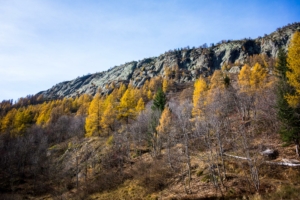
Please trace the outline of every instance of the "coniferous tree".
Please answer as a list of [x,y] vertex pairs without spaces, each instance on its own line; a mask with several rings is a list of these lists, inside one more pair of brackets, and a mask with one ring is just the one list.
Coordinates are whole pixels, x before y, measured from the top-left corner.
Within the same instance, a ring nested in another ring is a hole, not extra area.
[[140,98],[135,109],[136,109],[137,113],[139,113],[145,109],[145,107],[144,103],[143,98]]
[[89,137],[95,134],[100,134],[101,125],[100,124],[101,117],[103,109],[103,101],[101,98],[100,94],[96,94],[89,107],[87,119],[86,117],[85,129],[86,131],[86,136]]
[[157,92],[153,101],[153,104],[152,109],[155,110],[157,109],[158,110],[162,112],[164,109],[166,102],[167,98],[166,100],[166,96],[162,89],[163,88],[159,88]]
[[253,67],[252,72],[251,70],[250,80],[250,84],[252,89],[255,90],[261,89],[264,85],[265,80],[267,75],[267,71],[266,70],[263,66],[258,63],[256,63]]
[[221,87],[225,87],[224,80],[224,75],[222,71],[220,70],[215,70],[210,81],[210,89],[218,88]]
[[171,125],[171,112],[169,108],[167,106],[163,111],[160,118],[159,123],[159,124],[156,128],[157,131],[161,134],[165,134],[165,135],[170,131]]
[[246,92],[248,92],[250,88],[250,81],[251,71],[251,67],[247,64],[243,66],[238,76],[238,81],[241,88],[241,91]]
[[147,92],[147,96],[148,100],[151,100],[153,97],[151,90],[149,89]]
[[293,93],[288,94],[286,97],[289,104],[290,105],[295,108],[300,106],[300,33],[298,30],[294,35],[292,39],[289,47],[287,60],[288,64],[288,69],[289,69],[286,73],[289,85],[294,89]]
[[300,110],[291,106],[290,105],[287,98],[286,99],[287,94],[291,94],[293,92],[293,88],[288,84],[287,77],[287,72],[289,72],[289,68],[286,66],[288,65],[287,60],[287,56],[283,49],[279,49],[278,56],[276,66],[276,72],[278,77],[277,96],[277,102],[276,100],[277,108],[277,116],[281,122],[280,127],[280,133],[284,141],[289,142],[294,142],[296,145],[296,151],[299,156],[299,146],[300,134],[299,136],[300,130],[299,125],[300,119],[298,114]]
[[87,115],[88,113],[89,106],[92,99],[92,97],[91,96],[87,94],[84,94],[80,96],[77,101],[78,107],[77,113],[75,114],[80,115]]
[[275,69],[276,73],[279,78],[280,81],[285,81],[286,83],[286,73],[288,69],[287,66],[287,56],[285,51],[281,48],[280,48],[278,52],[276,64]]
[[166,78],[164,79],[163,80],[163,85],[162,83],[163,87],[162,85],[163,88],[163,92],[165,93],[168,91],[169,87],[169,82]]
[[108,133],[106,134],[110,134],[110,132],[114,130],[114,124],[116,115],[115,110],[115,108],[114,108],[112,103],[110,102],[109,102],[105,109],[101,118],[101,119],[100,123],[102,128]]
[[8,130],[12,128],[13,122],[15,117],[17,113],[17,110],[14,108],[10,110],[2,120],[1,127],[1,131],[3,132]]
[[41,106],[40,110],[39,115],[37,118],[37,122],[35,122],[39,125],[43,125],[47,124],[50,120],[51,112],[54,106],[55,102],[53,101],[49,102],[44,102]]
[[193,108],[192,112],[193,116],[200,116],[201,112],[201,107],[205,105],[205,100],[206,92],[208,89],[208,87],[205,80],[203,78],[199,78],[201,79],[196,80],[194,85],[193,102]]
[[118,119],[123,120],[128,124],[129,120],[135,118],[136,114],[135,109],[137,101],[136,100],[134,95],[134,91],[132,87],[128,87],[124,94],[120,100],[120,104],[118,108],[119,113],[118,115]]

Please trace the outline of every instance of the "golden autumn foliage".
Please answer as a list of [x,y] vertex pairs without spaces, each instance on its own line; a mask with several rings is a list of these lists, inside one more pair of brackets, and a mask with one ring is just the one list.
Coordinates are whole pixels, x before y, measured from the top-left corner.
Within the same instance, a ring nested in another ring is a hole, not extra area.
[[265,68],[261,65],[258,63],[256,63],[253,67],[251,72],[250,79],[250,86],[254,89],[259,89],[263,88],[267,74],[267,72]]
[[144,102],[142,98],[140,98],[135,109],[136,109],[137,113],[139,113],[145,109],[145,107]]
[[1,130],[2,132],[7,130],[12,126],[13,122],[14,119],[17,112],[18,111],[14,108],[11,110],[10,110],[2,120],[1,126]]
[[163,83],[162,86],[163,84],[162,88],[164,93],[166,93],[168,91],[169,87],[169,83],[168,79],[163,79]]
[[15,115],[15,117],[13,123],[13,127],[15,128],[16,134],[20,134],[24,132],[27,127],[33,122],[33,117],[34,119],[33,112],[29,109],[22,108],[18,109]]
[[201,79],[196,80],[194,85],[193,102],[193,108],[192,112],[193,116],[199,116],[201,112],[201,106],[205,104],[205,100],[206,92],[208,89],[208,87],[206,82],[203,78],[199,78]]
[[137,102],[134,95],[134,90],[130,87],[128,87],[128,88],[120,100],[120,103],[118,109],[118,119],[125,120],[128,124],[128,120],[134,118],[136,114],[135,111],[136,104]]
[[169,108],[167,107],[166,106],[162,113],[159,121],[159,125],[156,128],[157,132],[160,134],[167,134],[168,131],[170,131],[171,123],[171,112]]
[[172,76],[172,71],[170,67],[166,66],[164,70],[164,74],[166,78],[170,79]]
[[251,71],[251,67],[249,65],[245,64],[242,68],[238,76],[238,81],[241,88],[241,91],[246,92],[250,90],[250,83]]
[[113,103],[109,102],[104,111],[101,118],[100,124],[101,126],[107,133],[108,134],[112,131],[114,130],[114,124],[116,115],[116,111],[113,105]]
[[51,112],[53,107],[55,103],[55,102],[46,103],[46,102],[42,104],[40,109],[39,116],[37,118],[37,122],[35,122],[39,125],[43,125],[49,122],[50,120]]
[[256,63],[252,68],[248,65],[247,64],[243,66],[238,77],[238,81],[242,92],[250,93],[261,90],[262,89],[266,86],[267,71],[265,67],[258,63]]
[[[40,104],[22,106],[17,109],[13,108],[8,109],[7,113],[3,114],[0,119],[0,128],[1,132],[8,132],[14,136],[22,135],[28,127],[34,124],[41,126],[46,127],[57,122],[61,116],[65,115],[68,116],[81,116],[86,117],[85,126],[86,137],[95,135],[108,134],[113,131],[118,119],[124,122],[124,121],[128,122],[129,119],[134,119],[139,113],[145,109],[145,102],[149,101],[148,96],[152,99],[153,93],[149,88],[149,81],[146,81],[145,87],[140,89],[134,88],[132,84],[128,84],[128,89],[126,89],[126,85],[121,83],[119,88],[115,87],[111,94],[102,97],[98,92],[93,99],[91,95],[85,94],[79,96],[75,98],[69,98],[47,101]],[[159,78],[154,81],[154,85],[159,84],[155,82],[162,79]],[[5,105],[3,104],[1,108]]]
[[153,99],[153,95],[151,91],[152,90],[148,90],[147,92],[147,96],[148,100],[149,100]]
[[224,80],[224,75],[222,71],[220,70],[215,70],[212,77],[210,81],[210,89],[214,89],[215,88],[220,87],[224,88],[225,87]]
[[121,99],[121,98],[124,94],[126,90],[127,89],[125,84],[121,83],[119,89],[118,88],[118,93],[117,98],[120,99]]
[[84,94],[82,95],[78,98],[76,103],[77,105],[77,109],[78,109],[76,114],[79,115],[86,115],[88,114],[88,110],[90,103],[92,99],[92,97],[91,96],[87,94]]
[[147,94],[148,90],[149,81],[147,79],[144,83],[144,84],[139,90],[139,92],[141,96],[145,101],[148,100]]
[[88,114],[89,114],[87,118],[86,119],[85,130],[86,128],[86,135],[87,137],[92,136],[95,134],[100,134],[100,127],[101,129],[100,122],[103,109],[103,101],[100,96],[100,94],[96,94],[91,103],[89,107]]
[[162,85],[162,78],[159,76],[156,77],[154,77],[150,79],[149,85],[149,89],[153,92],[157,91],[159,87],[160,89]]
[[288,50],[287,59],[289,72],[288,70],[286,74],[288,81],[289,85],[293,87],[295,89],[295,93],[294,94],[290,94],[286,96],[288,102],[290,106],[295,107],[299,106],[300,102],[300,33],[298,30],[293,36]]

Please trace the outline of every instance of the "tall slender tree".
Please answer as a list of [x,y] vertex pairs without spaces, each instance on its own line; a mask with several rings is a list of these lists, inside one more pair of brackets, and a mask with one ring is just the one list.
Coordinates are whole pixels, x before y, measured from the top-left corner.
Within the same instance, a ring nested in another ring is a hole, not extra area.
[[153,104],[152,109],[155,110],[156,110],[156,109],[161,111],[161,113],[164,109],[166,102],[167,101],[166,96],[162,89],[163,88],[159,88],[157,92],[153,101]]
[[128,88],[122,97],[120,101],[120,103],[118,109],[118,119],[125,121],[128,125],[129,119],[134,119],[136,115],[135,109],[137,102],[134,95],[134,91],[132,87],[128,87]]
[[201,112],[201,106],[202,108],[205,104],[206,91],[208,90],[208,87],[205,80],[203,78],[199,78],[201,79],[196,80],[194,85],[193,102],[193,108],[192,112],[193,116],[200,116]]
[[101,98],[100,94],[96,94],[89,107],[87,119],[86,117],[85,131],[86,129],[86,136],[88,137],[96,134],[100,134],[101,126],[100,122],[102,113],[103,101]]
[[[293,84],[290,83],[297,83],[293,79],[297,77],[296,71],[299,69],[293,70],[297,65],[297,61],[296,64],[294,59],[298,60],[295,52],[298,44],[298,49],[300,49],[300,43],[295,43],[295,35],[289,47],[288,56],[281,48],[279,51],[276,66],[276,72],[278,77],[277,96],[277,115],[280,121],[281,121],[280,132],[283,140],[287,142],[294,142],[296,146],[296,153],[299,157],[300,130],[299,124],[300,122],[300,108],[297,102],[297,93]],[[300,38],[298,33],[298,35],[298,41]]]
[[291,41],[288,51],[287,61],[288,63],[288,70],[286,73],[289,85],[291,85],[294,89],[293,93],[288,94],[287,97],[288,104],[295,108],[300,106],[300,33],[298,30],[294,35]]

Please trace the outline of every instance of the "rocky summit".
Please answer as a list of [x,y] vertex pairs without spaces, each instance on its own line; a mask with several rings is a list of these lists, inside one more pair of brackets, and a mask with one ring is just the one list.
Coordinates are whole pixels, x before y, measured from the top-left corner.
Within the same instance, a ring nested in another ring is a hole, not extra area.
[[[82,76],[70,81],[62,82],[45,91],[40,92],[36,95],[43,95],[44,98],[51,99],[66,97],[75,97],[85,93],[93,95],[99,90],[103,93],[110,93],[111,84],[119,85],[121,82],[127,84],[130,82],[136,87],[142,86],[146,80],[158,75],[165,76],[167,70],[177,70],[181,71],[181,77],[175,81],[179,83],[184,83],[195,80],[200,74],[209,75],[216,69],[220,69],[223,64],[232,63],[236,63],[243,64],[251,55],[260,54],[265,54],[270,57],[276,57],[279,48],[287,49],[291,37],[295,31],[300,29],[300,23],[294,23],[279,29],[268,35],[254,39],[246,38],[242,40],[234,40],[236,41],[224,40],[207,48],[207,45],[203,45],[197,48],[184,48],[175,50],[171,50],[157,57],[147,58],[140,61],[132,61],[115,67],[103,72]],[[236,73],[240,69],[236,66],[228,72]]]

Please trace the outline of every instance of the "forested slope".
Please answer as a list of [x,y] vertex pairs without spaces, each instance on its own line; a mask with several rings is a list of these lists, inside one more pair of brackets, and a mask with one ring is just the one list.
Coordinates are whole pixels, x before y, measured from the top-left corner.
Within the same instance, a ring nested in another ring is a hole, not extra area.
[[[47,92],[19,99],[14,105],[11,101],[3,101],[0,105],[0,199],[22,199],[27,198],[44,199],[171,199],[240,198],[244,197],[256,199],[297,199],[299,195],[299,154],[298,150],[300,135],[299,121],[300,109],[300,68],[299,64],[300,34],[295,28],[299,24],[294,24],[270,34],[269,39],[280,37],[280,31],[291,31],[292,39],[290,44],[287,36],[283,46],[288,46],[272,53],[256,51],[250,46],[244,46],[248,53],[245,58],[234,63],[224,59],[221,69],[207,67],[206,73],[196,73],[190,81],[184,81],[186,77],[191,77],[192,70],[178,66],[173,68],[161,65],[164,70],[144,80],[143,84],[137,85],[133,75],[128,81],[114,81],[102,88],[95,85],[95,95],[77,93],[79,95],[63,94],[60,98]],[[213,47],[201,49],[208,51],[233,43],[224,42]],[[179,52],[192,52],[198,49],[186,49]],[[149,74],[148,68],[144,73]],[[68,83],[62,83],[67,87]]]

